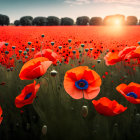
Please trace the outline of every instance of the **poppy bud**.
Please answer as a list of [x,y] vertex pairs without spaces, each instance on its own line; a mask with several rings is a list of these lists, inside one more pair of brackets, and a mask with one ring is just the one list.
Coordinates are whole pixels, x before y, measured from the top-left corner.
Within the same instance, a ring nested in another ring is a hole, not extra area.
[[10,68],[7,68],[8,73],[10,70]]
[[43,125],[42,130],[42,134],[45,135],[46,135],[47,131],[47,126],[45,125]]
[[72,51],[74,55],[76,52],[75,50]]
[[10,67],[10,70],[13,71],[13,67]]
[[68,41],[70,44],[72,40],[70,39],[68,39]]
[[16,47],[17,46],[12,46],[12,49],[15,49]]
[[52,47],[55,43],[53,42],[51,42]]
[[22,53],[22,50],[19,50],[19,53]]
[[19,127],[19,123],[16,123],[16,127]]
[[140,114],[138,112],[135,117],[137,123],[139,123],[140,121]]
[[100,63],[101,61],[102,60],[97,60],[97,63]]
[[118,127],[118,124],[116,123],[115,122],[114,127]]
[[90,48],[90,51],[94,50],[92,49],[94,48]]
[[46,36],[43,34],[40,36],[43,38]]
[[10,43],[5,43],[5,46],[8,46],[9,44]]
[[23,54],[26,55],[27,53],[27,51],[24,51]]
[[35,48],[30,49],[33,51],[35,51]]
[[69,49],[73,48],[71,47],[70,45]]
[[107,52],[109,52],[109,49],[107,49]]
[[51,76],[56,76],[57,73],[59,73],[55,70],[53,70],[49,73],[51,73]]
[[87,48],[84,50],[87,52],[90,50]]
[[82,105],[82,108],[81,113],[84,118],[87,117],[88,113],[88,107],[84,105],[83,107]]
[[138,45],[140,45],[140,41],[139,40]]
[[79,53],[81,53],[81,50],[79,50]]
[[62,46],[57,47],[60,49],[62,49]]
[[8,58],[11,60],[12,60],[12,57]]
[[5,54],[9,54],[9,51],[5,51]]
[[29,57],[26,55],[25,58],[26,59]]
[[26,48],[27,53],[29,50],[29,48]]
[[84,47],[86,45],[82,44],[81,43],[81,47]]
[[21,61],[23,60],[18,60],[19,63],[23,62]]
[[27,123],[26,125],[26,129],[27,131],[30,130],[30,123]]
[[31,42],[28,42],[28,45],[31,45]]

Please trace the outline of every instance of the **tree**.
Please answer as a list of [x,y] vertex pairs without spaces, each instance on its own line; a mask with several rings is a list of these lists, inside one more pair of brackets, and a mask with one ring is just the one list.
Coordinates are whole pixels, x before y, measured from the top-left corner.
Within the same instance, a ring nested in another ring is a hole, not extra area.
[[90,20],[89,17],[85,16],[80,16],[82,17],[78,17],[76,20],[76,24],[79,25],[87,25],[88,24]]
[[19,26],[20,25],[20,21],[19,20],[15,20],[14,23],[15,26]]
[[38,26],[43,26],[47,25],[47,18],[45,17],[35,17],[33,20],[32,24]]
[[72,18],[64,17],[66,18],[61,18],[61,25],[73,25],[74,24],[74,20]]
[[103,21],[101,17],[92,17],[90,20],[89,24],[92,25],[102,25],[103,23]]
[[137,17],[133,16],[128,16],[126,21],[126,25],[137,25],[138,21]]
[[56,26],[60,25],[60,19],[57,17],[53,16],[49,16],[47,19],[47,25],[50,26]]
[[6,15],[4,15],[0,14],[0,25],[3,25],[1,26],[6,25],[8,26],[10,24],[10,20],[8,16]]
[[33,17],[29,16],[23,16],[25,17],[21,17],[20,20],[20,24],[23,26],[28,26],[32,25],[32,23]]

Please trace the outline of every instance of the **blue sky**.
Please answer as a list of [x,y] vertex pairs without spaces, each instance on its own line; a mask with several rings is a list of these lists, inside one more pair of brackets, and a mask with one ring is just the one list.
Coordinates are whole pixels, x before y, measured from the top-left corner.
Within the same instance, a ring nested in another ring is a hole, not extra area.
[[12,23],[15,19],[19,19],[21,16],[30,15],[34,17],[39,16],[58,16],[59,18],[64,17],[70,17],[74,19],[79,16],[90,16],[88,17],[96,16],[105,17],[106,15],[119,14],[123,14],[126,16],[130,15],[134,15],[140,18],[140,0],[0,0],[0,12],[1,14],[5,14],[9,16]]

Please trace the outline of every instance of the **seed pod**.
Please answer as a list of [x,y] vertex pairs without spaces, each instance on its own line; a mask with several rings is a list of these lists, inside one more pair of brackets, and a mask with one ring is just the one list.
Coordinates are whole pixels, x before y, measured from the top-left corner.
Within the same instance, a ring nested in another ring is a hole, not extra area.
[[81,43],[81,47],[84,47],[86,45],[82,44]]
[[22,52],[22,50],[19,50],[20,55]]
[[42,134],[45,135],[46,135],[47,131],[47,126],[45,125],[43,125],[42,130]]
[[5,51],[5,54],[9,54],[9,51]]
[[27,53],[27,51],[24,51],[23,54],[26,55]]
[[57,47],[60,49],[62,49],[62,46]]
[[51,73],[51,76],[55,77],[58,72],[56,70],[53,70],[49,73]]
[[28,45],[31,45],[31,42],[28,42]]
[[55,43],[53,42],[51,42],[52,47]]
[[84,118],[87,117],[88,113],[88,107],[84,105],[82,107],[81,113]]
[[43,34],[40,36],[43,38],[46,36]]
[[12,49],[15,49],[16,47],[17,46],[12,46]]
[[26,48],[27,53],[29,50],[29,48]]
[[101,61],[102,60],[97,60],[97,63],[100,63]]
[[8,46],[9,44],[10,43],[5,43],[5,46]]
[[70,44],[72,40],[70,39],[68,39],[68,41]]
[[35,48],[30,49],[33,51],[35,51]]

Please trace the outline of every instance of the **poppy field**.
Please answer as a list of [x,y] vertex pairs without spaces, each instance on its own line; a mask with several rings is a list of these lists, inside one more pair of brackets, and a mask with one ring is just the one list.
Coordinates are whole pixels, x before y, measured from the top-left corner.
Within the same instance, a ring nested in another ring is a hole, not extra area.
[[138,140],[140,136],[140,79],[140,27],[136,26],[97,26],[90,26],[54,27],[34,27],[36,26],[24,27],[5,26],[0,28],[0,140],[18,139],[23,140],[27,139],[48,140],[54,140],[58,139],[67,140],[85,140],[89,139],[100,140],[132,140],[130,139]]

